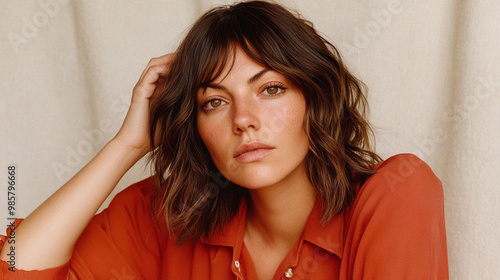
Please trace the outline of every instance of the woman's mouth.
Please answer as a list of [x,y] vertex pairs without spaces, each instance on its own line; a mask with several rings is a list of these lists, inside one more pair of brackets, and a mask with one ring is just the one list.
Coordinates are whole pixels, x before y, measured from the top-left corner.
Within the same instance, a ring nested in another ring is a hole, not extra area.
[[251,162],[256,161],[263,158],[269,154],[274,148],[274,147],[264,144],[260,142],[252,142],[248,143],[244,143],[240,144],[234,154],[234,158],[238,161],[243,163],[247,163]]

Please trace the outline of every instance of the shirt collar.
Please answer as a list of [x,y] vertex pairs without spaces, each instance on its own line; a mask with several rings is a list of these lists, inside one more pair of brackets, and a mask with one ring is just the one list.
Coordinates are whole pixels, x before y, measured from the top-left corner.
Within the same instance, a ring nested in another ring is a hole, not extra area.
[[342,211],[340,214],[332,216],[328,222],[324,225],[320,224],[323,216],[322,201],[318,198],[310,215],[307,222],[302,235],[302,239],[322,248],[327,251],[336,255],[340,258],[342,258],[344,239],[345,211]]
[[246,222],[247,206],[245,199],[242,199],[239,209],[235,216],[225,225],[221,229],[216,231],[209,236],[201,238],[200,241],[206,244],[215,246],[219,246],[236,247],[238,243],[242,243],[245,226]]
[[[317,199],[312,211],[306,223],[301,239],[316,245],[331,253],[336,255],[341,258],[343,250],[344,227],[345,217],[345,210],[338,215],[333,216],[325,226],[321,225],[322,213],[322,204],[321,199]],[[243,237],[246,221],[247,205],[244,199],[243,199],[238,212],[233,219],[220,230],[215,232],[208,237],[199,240],[206,244],[216,246],[224,246],[236,248],[240,248],[243,241]]]

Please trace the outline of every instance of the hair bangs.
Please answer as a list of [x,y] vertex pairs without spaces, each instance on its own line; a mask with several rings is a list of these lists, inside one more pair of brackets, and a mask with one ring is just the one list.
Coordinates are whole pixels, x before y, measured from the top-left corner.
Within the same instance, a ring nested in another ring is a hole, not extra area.
[[[226,75],[230,72],[234,64],[234,57],[236,52],[236,48],[240,47],[248,56],[259,64],[263,65],[271,70],[275,70],[281,72],[277,67],[271,65],[282,65],[283,61],[273,61],[276,54],[269,50],[264,50],[261,48],[268,48],[270,40],[261,35],[272,31],[260,32],[263,28],[268,28],[265,22],[255,21],[253,16],[232,7],[222,7],[214,10],[212,16],[217,15],[210,26],[208,26],[206,36],[202,43],[205,50],[206,57],[200,59],[205,63],[200,63],[198,88],[205,89],[219,77],[224,71],[229,62],[229,68]],[[277,45],[271,48],[278,49]],[[270,55],[262,55],[262,53],[267,53]]]

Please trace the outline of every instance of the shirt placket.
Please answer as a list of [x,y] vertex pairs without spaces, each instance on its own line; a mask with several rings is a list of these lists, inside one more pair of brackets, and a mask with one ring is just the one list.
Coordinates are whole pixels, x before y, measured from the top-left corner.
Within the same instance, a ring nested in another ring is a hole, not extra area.
[[303,240],[302,237],[301,237],[296,246],[290,253],[294,255],[290,256],[286,256],[285,262],[289,262],[284,266],[284,270],[283,272],[283,267],[281,264],[279,269],[282,269],[280,278],[279,279],[285,280],[292,279],[296,279],[297,275],[294,275],[298,265],[298,262],[301,250],[303,244]]
[[244,278],[241,269],[241,262],[240,264],[239,260],[234,260],[234,258],[233,257],[232,268],[233,273],[236,277],[236,279],[240,280],[244,280]]
[[[231,266],[231,270],[238,280],[245,280],[244,275],[242,271],[243,270],[241,262],[241,253],[243,245],[243,238],[244,236],[246,219],[240,219],[240,223],[238,227],[236,242],[235,246],[233,248],[233,253]],[[243,212],[244,216],[245,218],[246,216],[246,211]]]

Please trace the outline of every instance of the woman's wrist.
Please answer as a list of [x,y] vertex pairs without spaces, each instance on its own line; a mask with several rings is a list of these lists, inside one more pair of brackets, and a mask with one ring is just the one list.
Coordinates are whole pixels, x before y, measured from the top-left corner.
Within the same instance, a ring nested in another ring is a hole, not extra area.
[[103,149],[107,149],[112,150],[114,156],[119,157],[122,162],[130,167],[132,166],[151,150],[148,148],[131,147],[119,139],[115,137],[108,142]]

